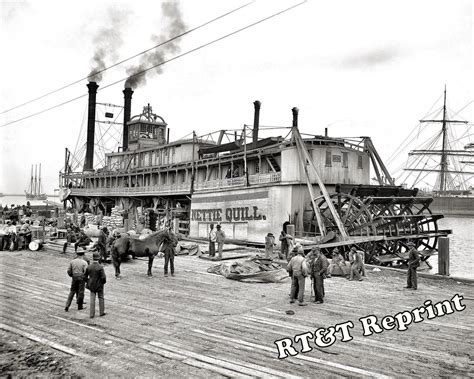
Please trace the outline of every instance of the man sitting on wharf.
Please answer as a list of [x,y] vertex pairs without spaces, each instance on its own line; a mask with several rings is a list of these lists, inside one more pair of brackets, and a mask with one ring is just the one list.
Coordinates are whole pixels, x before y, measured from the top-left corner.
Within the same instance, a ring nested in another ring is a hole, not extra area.
[[72,227],[68,227],[67,230],[66,241],[63,246],[63,249],[62,254],[65,254],[68,244],[77,242],[76,241],[76,234]]
[[305,277],[303,271],[303,262],[305,261],[304,254],[304,250],[300,249],[297,254],[290,260],[288,264],[287,269],[289,273],[292,278],[292,282],[290,298],[291,298],[290,303],[294,303],[295,301],[296,292],[298,291],[298,300],[300,306],[304,306],[308,305],[304,301]]
[[78,311],[84,309],[83,305],[84,297],[84,275],[86,271],[88,265],[82,256],[84,253],[83,251],[79,251],[76,258],[71,261],[67,271],[68,275],[72,278],[70,290],[65,308],[65,311],[68,312],[70,306],[74,295],[76,295],[78,307]]
[[84,248],[82,249],[85,250],[85,246],[87,246],[92,242],[90,238],[86,235],[84,231],[80,231],[79,237],[78,238],[74,245],[75,251],[77,253],[78,247]]

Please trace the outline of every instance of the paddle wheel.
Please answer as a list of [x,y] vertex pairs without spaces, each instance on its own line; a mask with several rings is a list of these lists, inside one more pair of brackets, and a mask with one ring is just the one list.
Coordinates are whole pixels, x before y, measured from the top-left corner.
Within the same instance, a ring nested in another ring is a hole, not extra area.
[[[369,138],[366,139],[365,148],[369,155],[380,185],[359,185],[337,184],[335,193],[329,193],[321,179],[315,165],[304,144],[296,125],[293,125],[293,136],[298,152],[302,168],[305,174],[314,212],[314,223],[317,233],[321,235],[319,246],[328,256],[334,247],[347,251],[354,246],[358,249],[364,251],[367,263],[386,265],[394,263],[405,263],[408,259],[408,242],[413,242],[420,254],[422,261],[426,262],[430,256],[436,253],[438,238],[450,234],[451,230],[439,230],[437,221],[445,216],[431,213],[429,207],[434,198],[428,197],[417,197],[418,189],[408,189],[395,185]],[[309,176],[310,169],[315,177],[322,195],[315,197],[313,184]]]
[[427,197],[416,197],[418,189],[405,189],[397,186],[345,185],[336,186],[337,193],[330,194],[330,200],[336,210],[348,236],[345,240],[339,235],[334,218],[325,198],[318,198],[317,205],[319,207],[328,236],[335,236],[327,242],[339,241],[341,245],[352,245],[365,252],[367,262],[384,265],[397,261],[405,261],[408,257],[407,241],[414,242],[424,261],[436,252],[438,238],[449,234],[450,230],[439,230],[437,222],[443,215],[431,213],[429,206],[434,199]]

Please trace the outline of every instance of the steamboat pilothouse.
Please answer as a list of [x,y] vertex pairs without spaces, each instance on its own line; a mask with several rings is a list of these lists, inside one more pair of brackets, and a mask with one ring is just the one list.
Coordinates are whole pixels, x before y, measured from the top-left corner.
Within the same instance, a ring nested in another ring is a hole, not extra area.
[[[395,186],[369,137],[336,138],[325,135],[301,135],[298,129],[298,108],[292,108],[292,123],[287,128],[271,129],[259,125],[261,102],[254,101],[254,125],[245,125],[240,132],[223,130],[198,137],[193,131],[191,138],[169,141],[169,128],[163,117],[154,114],[151,105],[145,106],[141,114],[130,118],[133,90],[127,87],[124,92],[122,147],[116,151],[105,154],[105,165],[94,170],[94,138],[97,84],[90,81],[86,151],[83,171],[71,170],[68,150],[64,169],[60,174],[60,186],[67,190],[65,200],[78,212],[99,212],[109,216],[114,209],[119,209],[124,218],[124,227],[128,228],[139,223],[140,217],[146,216],[147,226],[154,231],[166,225],[190,237],[207,238],[210,224],[220,224],[230,240],[253,242],[262,242],[267,233],[279,234],[286,222],[294,225],[297,236],[348,246],[357,243],[370,257],[379,255],[376,250],[386,254],[406,251],[406,241],[417,236],[424,250],[435,250],[437,236],[442,235],[432,224],[438,219],[426,214],[430,200],[425,198],[415,198],[416,190],[408,190]],[[372,164],[379,183],[376,187],[370,185],[370,172]],[[284,130],[285,136],[267,134]],[[393,238],[388,242],[384,240],[386,235]]]

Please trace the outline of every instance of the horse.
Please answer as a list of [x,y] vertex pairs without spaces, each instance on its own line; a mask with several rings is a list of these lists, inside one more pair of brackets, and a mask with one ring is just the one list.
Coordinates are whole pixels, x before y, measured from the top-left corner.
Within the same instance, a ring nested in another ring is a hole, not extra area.
[[152,275],[152,267],[154,259],[159,250],[160,244],[170,244],[174,248],[178,242],[176,235],[172,232],[166,229],[164,229],[149,235],[142,239],[132,238],[129,236],[125,237],[121,237],[114,241],[111,251],[112,259],[114,265],[116,278],[120,278],[120,265],[122,260],[127,258],[131,254],[134,260],[137,257],[148,257],[148,270],[147,274],[150,278]]

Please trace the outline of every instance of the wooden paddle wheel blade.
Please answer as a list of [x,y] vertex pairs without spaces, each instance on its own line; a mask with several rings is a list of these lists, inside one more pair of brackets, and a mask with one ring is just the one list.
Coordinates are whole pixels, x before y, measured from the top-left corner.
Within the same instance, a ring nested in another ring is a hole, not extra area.
[[442,214],[432,214],[429,207],[434,199],[427,197],[415,197],[418,191],[414,189],[410,190],[395,186],[352,185],[342,184],[336,186],[337,193],[332,193],[329,197],[349,237],[343,238],[338,233],[336,223],[325,198],[319,198],[317,203],[327,231],[334,231],[335,237],[331,240],[325,239],[325,243],[319,245],[328,254],[334,247],[342,247],[343,252],[354,246],[365,252],[366,262],[381,265],[404,262],[408,259],[408,241],[413,242],[424,260],[437,253],[437,242],[439,237],[449,235],[451,230],[439,230],[437,221],[444,217]]

